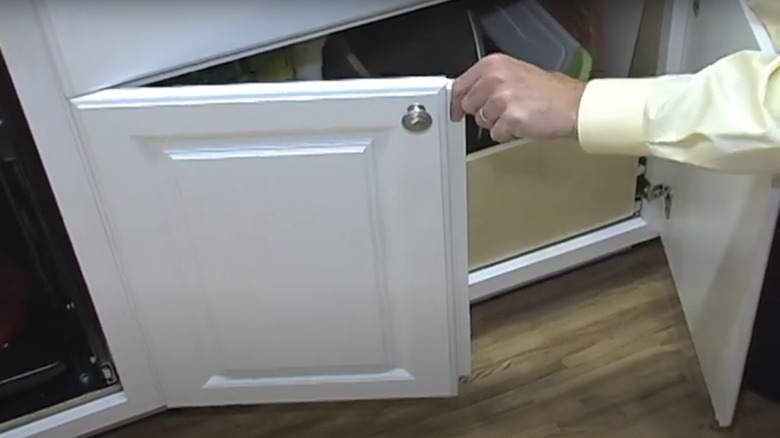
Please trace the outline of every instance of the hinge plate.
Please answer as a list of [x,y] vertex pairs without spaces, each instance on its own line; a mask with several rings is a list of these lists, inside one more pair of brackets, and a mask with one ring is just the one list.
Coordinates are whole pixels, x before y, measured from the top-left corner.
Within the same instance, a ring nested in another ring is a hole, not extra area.
[[108,363],[103,363],[100,368],[102,376],[108,385],[112,385],[118,382],[118,377],[112,364]]
[[638,191],[639,196],[646,202],[650,203],[662,198],[664,215],[667,220],[670,218],[672,199],[672,191],[669,186],[662,184],[652,184],[643,174],[638,181],[639,186]]

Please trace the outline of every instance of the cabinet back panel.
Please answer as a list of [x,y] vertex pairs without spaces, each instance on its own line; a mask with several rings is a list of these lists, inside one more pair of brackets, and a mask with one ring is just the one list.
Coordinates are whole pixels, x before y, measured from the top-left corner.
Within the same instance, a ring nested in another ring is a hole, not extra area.
[[468,162],[469,236],[469,265],[472,270],[481,268],[599,228],[633,216],[636,209],[635,194],[637,167],[637,159],[629,157],[610,157],[589,155],[583,151],[575,141],[561,140],[530,143]]

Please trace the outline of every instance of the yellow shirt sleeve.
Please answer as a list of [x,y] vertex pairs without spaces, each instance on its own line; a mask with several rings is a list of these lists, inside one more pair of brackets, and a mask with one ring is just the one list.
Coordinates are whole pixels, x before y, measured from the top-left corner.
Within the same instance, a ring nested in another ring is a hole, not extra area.
[[743,51],[728,56],[693,75],[670,75],[653,78],[629,79],[597,79],[588,83],[581,100],[578,119],[578,137],[583,149],[591,153],[652,156],[728,173],[780,173],[780,55],[750,51]]

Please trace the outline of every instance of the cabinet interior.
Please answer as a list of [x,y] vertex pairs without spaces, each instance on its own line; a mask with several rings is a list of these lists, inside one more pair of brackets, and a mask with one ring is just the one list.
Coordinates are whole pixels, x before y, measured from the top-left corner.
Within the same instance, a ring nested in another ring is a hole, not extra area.
[[109,352],[57,207],[4,62],[0,55],[0,432],[66,408],[76,402],[86,402],[106,393],[121,389],[116,376],[108,380],[104,370],[114,370]]
[[[441,75],[453,78],[461,74],[480,58],[493,52],[530,53],[535,60],[550,60],[560,49],[560,40],[546,46],[542,34],[527,38],[526,44],[515,44],[522,32],[496,24],[496,17],[510,15],[515,7],[534,2],[580,46],[568,64],[556,69],[581,79],[626,76],[634,57],[635,46],[645,0],[627,0],[618,7],[604,0],[455,0],[356,27],[149,84],[153,87],[192,86],[298,80],[348,80],[387,77]],[[542,141],[492,153],[490,148],[497,145],[486,132],[478,128],[472,118],[466,118],[468,195],[469,267],[473,271],[531,252],[636,216],[641,206],[637,193],[638,163],[636,158],[587,155],[574,140]],[[530,18],[517,16],[514,26],[522,24]]]

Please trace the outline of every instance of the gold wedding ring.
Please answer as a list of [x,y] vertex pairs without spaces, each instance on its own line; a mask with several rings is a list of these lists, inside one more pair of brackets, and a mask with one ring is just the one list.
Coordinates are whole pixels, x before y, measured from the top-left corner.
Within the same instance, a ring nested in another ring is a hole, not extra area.
[[486,125],[490,124],[489,123],[485,116],[482,108],[480,108],[477,113],[477,115],[481,120],[482,123]]

